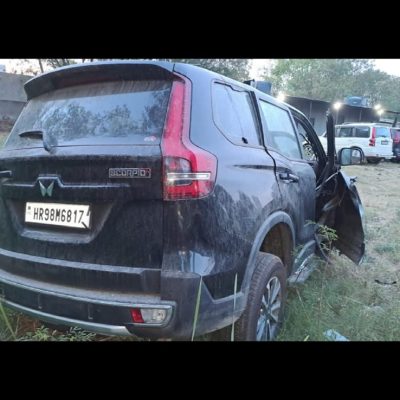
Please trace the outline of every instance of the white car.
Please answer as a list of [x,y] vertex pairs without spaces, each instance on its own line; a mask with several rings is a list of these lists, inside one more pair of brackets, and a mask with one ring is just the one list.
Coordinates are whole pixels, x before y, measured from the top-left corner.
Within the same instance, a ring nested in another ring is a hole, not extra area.
[[[336,125],[335,130],[335,143],[337,153],[341,148],[348,147],[356,147],[362,150],[368,163],[378,163],[384,159],[391,159],[393,156],[393,142],[391,135],[390,126],[377,123],[347,123],[340,125]],[[318,136],[326,152],[327,150],[327,144],[325,134]]]

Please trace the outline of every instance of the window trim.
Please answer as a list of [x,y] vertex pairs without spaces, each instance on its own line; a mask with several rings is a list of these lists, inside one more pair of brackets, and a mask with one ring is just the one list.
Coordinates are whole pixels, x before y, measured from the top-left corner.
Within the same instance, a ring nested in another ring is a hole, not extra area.
[[[227,82],[217,79],[212,79],[210,88],[211,92],[211,106],[212,116],[213,122],[215,126],[229,142],[236,146],[240,146],[248,148],[264,149],[263,140],[263,131],[262,126],[260,126],[259,118],[257,114],[257,106],[255,102],[254,96],[252,95],[253,91],[245,89]],[[254,118],[255,127],[259,143],[258,145],[250,143],[247,144],[242,141],[235,141],[231,135],[230,135],[221,128],[216,121],[215,110],[215,102],[213,94],[213,88],[215,84],[219,84],[224,85],[230,87],[234,91],[239,92],[243,92],[248,94],[250,98],[251,106],[253,108]]]
[[[295,126],[290,110],[280,106],[259,96],[258,97],[258,103],[260,110],[260,116],[262,120],[263,126],[263,139],[265,147],[269,150],[271,150],[291,161],[297,162],[297,161],[309,163],[305,159],[299,142],[298,133]],[[266,121],[262,110],[261,101],[276,107],[288,113],[289,119],[293,129],[296,139],[300,155],[300,158],[292,158],[284,154],[278,149],[271,145],[268,139],[267,134],[268,130]]]

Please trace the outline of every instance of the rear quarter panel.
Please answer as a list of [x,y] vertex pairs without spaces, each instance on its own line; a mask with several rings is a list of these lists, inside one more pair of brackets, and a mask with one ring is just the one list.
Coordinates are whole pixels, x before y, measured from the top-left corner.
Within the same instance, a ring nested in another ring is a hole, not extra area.
[[202,275],[207,286],[214,298],[225,297],[233,293],[235,274],[238,273],[238,287],[240,288],[251,249],[258,231],[268,216],[280,207],[280,197],[272,160],[263,147],[254,148],[232,144],[218,129],[213,121],[212,112],[211,86],[214,79],[219,79],[218,75],[205,73],[196,69],[178,65],[176,71],[188,77],[192,83],[192,102],[190,136],[193,143],[215,155],[218,160],[217,178],[213,193],[204,199],[167,202],[164,211],[164,234],[165,240],[163,268],[192,272]]

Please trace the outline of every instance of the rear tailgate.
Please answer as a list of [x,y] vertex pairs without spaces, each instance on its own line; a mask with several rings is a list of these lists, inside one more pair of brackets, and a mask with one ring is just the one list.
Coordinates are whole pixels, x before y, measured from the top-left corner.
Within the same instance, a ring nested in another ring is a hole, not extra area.
[[[44,259],[53,259],[98,265],[157,269],[161,268],[163,239],[162,162],[160,142],[170,94],[172,75],[168,70],[151,63],[121,65],[111,63],[103,65],[95,64],[48,73],[27,83],[26,90],[30,101],[21,114],[0,154],[0,171],[11,171],[11,176],[2,178],[0,184],[0,253],[32,255]],[[85,223],[65,226],[69,209],[73,218],[75,209],[90,213]],[[28,135],[30,131],[42,131],[43,138]],[[50,149],[44,149],[44,140],[51,144]],[[60,217],[65,209],[63,222]],[[21,137],[20,132],[29,132]],[[31,213],[27,223],[27,214]]]
[[390,127],[376,127],[375,130],[376,139],[375,140],[375,144],[376,150],[379,155],[383,157],[391,157],[393,154],[393,141],[391,137]]

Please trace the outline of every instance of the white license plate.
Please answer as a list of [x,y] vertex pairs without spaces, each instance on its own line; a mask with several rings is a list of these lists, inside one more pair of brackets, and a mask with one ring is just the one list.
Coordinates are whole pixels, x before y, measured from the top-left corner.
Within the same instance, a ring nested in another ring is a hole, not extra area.
[[49,203],[27,202],[25,212],[25,222],[38,224],[62,226],[66,227],[86,229],[90,228],[91,211],[89,205],[78,205],[54,203]]
[[389,141],[385,140],[382,140],[381,143],[382,145],[386,145],[389,144]]

